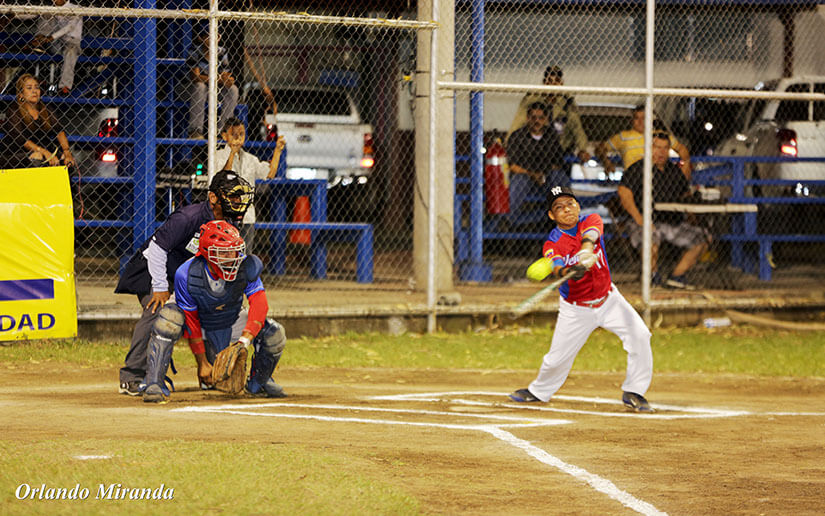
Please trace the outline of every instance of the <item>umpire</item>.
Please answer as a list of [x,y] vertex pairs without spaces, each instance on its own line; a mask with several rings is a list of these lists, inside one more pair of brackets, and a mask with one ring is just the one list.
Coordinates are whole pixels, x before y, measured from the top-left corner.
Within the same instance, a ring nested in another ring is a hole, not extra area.
[[134,396],[141,395],[140,385],[146,375],[147,361],[147,351],[151,330],[159,309],[170,299],[175,273],[179,266],[197,253],[200,226],[210,221],[223,219],[238,227],[246,211],[253,201],[253,189],[249,183],[232,171],[222,170],[213,177],[206,201],[185,206],[172,213],[168,218],[128,261],[122,272],[115,293],[136,294],[143,308],[142,314],[134,329],[130,347],[119,375],[119,393]]

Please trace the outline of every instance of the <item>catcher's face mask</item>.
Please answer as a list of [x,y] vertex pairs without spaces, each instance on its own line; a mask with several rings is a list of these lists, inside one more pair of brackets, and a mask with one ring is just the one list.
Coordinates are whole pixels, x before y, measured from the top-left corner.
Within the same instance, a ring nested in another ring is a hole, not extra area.
[[209,263],[213,272],[217,274],[219,278],[229,281],[235,280],[239,268],[245,257],[245,245],[237,229],[226,221],[211,221],[201,226],[200,231],[198,255],[205,257]]

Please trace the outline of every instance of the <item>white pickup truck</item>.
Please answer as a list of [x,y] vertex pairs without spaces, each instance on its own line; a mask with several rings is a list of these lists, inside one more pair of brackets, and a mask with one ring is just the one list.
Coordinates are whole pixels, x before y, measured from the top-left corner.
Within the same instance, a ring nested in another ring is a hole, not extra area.
[[[750,100],[743,111],[744,118],[743,129],[728,140],[721,143],[714,153],[721,156],[813,157],[825,157],[825,102],[790,100]],[[825,162],[781,162],[777,163],[756,163],[746,167],[746,176],[758,179],[778,179],[799,181],[794,187],[764,186],[760,189],[763,195],[774,196],[786,194],[806,196],[814,193],[814,188],[807,188],[806,180],[825,180]],[[825,76],[795,76],[767,82],[757,86],[756,90],[796,93],[825,93]]]
[[278,105],[278,115],[266,114],[263,139],[270,141],[282,134],[286,141],[286,178],[291,179],[323,179],[328,181],[329,197],[329,215],[331,219],[363,219],[376,208],[373,200],[375,188],[369,183],[375,162],[373,148],[373,127],[363,122],[356,105],[348,91],[340,88],[296,86],[270,87]]
[[266,139],[275,138],[274,129],[277,125],[277,135],[285,136],[287,152],[287,177],[294,179],[327,179],[332,186],[354,182],[366,183],[371,174],[374,163],[373,152],[372,127],[362,122],[359,112],[352,98],[345,90],[320,87],[273,87],[272,91],[278,105],[278,115],[266,114]]

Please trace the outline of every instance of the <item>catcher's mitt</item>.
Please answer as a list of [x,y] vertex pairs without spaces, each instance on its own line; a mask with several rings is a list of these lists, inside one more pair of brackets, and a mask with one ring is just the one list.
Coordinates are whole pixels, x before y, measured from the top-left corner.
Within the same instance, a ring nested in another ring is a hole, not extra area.
[[233,394],[239,394],[242,392],[246,382],[246,364],[248,353],[244,344],[239,342],[229,346],[217,354],[213,367],[211,380],[217,390]]

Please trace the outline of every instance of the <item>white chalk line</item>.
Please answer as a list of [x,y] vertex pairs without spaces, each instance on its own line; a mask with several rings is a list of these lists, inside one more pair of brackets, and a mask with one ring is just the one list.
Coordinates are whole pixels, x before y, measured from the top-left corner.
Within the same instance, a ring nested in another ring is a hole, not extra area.
[[586,483],[595,490],[604,494],[625,506],[641,514],[648,516],[666,515],[666,513],[659,510],[649,503],[639,499],[619,488],[612,482],[595,474],[589,472],[577,466],[567,463],[526,441],[516,437],[507,431],[494,427],[490,427],[487,432],[508,444],[524,451],[530,456],[571,476]]
[[314,404],[295,404],[278,402],[258,404],[253,405],[243,404],[197,407],[191,406],[171,410],[175,412],[201,412],[222,413],[253,416],[290,418],[295,419],[311,419],[323,421],[330,421],[436,427],[467,430],[484,430],[489,424],[465,424],[399,421],[352,417],[328,416],[309,414],[293,414],[258,412],[257,409],[266,408],[302,408],[355,411],[396,413],[409,414],[443,416],[455,418],[471,418],[506,421],[510,424],[496,425],[503,427],[520,427],[551,426],[571,423],[571,421],[559,419],[543,419],[481,414],[471,414],[439,411],[408,409],[399,409],[340,405]]
[[[718,409],[706,407],[684,406],[656,403],[651,403],[652,407],[658,411],[683,412],[679,414],[658,413],[644,414],[629,411],[619,412],[605,412],[592,410],[572,409],[549,406],[543,403],[524,403],[512,402],[502,392],[479,391],[455,391],[451,392],[425,393],[373,396],[371,400],[449,402],[464,405],[515,408],[543,412],[553,412],[614,417],[623,417],[672,420],[677,419],[703,419],[751,416],[799,416],[814,417],[825,416],[825,412],[799,412],[777,411],[763,412],[728,409]],[[554,400],[583,402],[588,403],[624,406],[620,400],[607,398],[558,395],[554,395]],[[497,397],[503,401],[483,401],[458,399],[451,396],[464,396],[464,395]]]
[[[353,406],[321,404],[305,404],[282,402],[275,403],[222,405],[218,406],[184,407],[171,410],[175,412],[218,413],[263,417],[275,417],[291,419],[307,419],[319,421],[363,423],[482,431],[508,444],[524,451],[530,456],[575,478],[586,483],[592,488],[627,507],[646,516],[667,515],[651,505],[620,489],[610,481],[576,466],[569,464],[524,440],[518,438],[503,428],[508,427],[516,427],[520,428],[566,424],[571,421],[552,419],[540,419],[488,414],[473,414],[415,409]],[[459,418],[463,417],[504,421],[509,423],[472,425],[426,422],[417,422],[348,417],[327,416],[310,414],[292,414],[260,412],[254,409],[267,408],[308,408],[328,410],[338,410],[444,416]],[[467,392],[461,393],[445,393],[430,395],[440,401],[457,402],[452,398],[445,400],[444,395],[478,394]],[[431,401],[431,399],[405,398],[401,399],[413,401]],[[393,397],[378,396],[367,399],[398,399]]]

